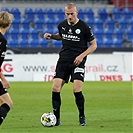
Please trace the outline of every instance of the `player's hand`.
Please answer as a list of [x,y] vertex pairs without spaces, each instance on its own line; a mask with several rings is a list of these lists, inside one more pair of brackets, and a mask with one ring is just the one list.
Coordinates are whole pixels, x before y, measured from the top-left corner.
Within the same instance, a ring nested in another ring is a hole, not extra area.
[[44,36],[44,38],[49,39],[51,39],[52,34],[48,33],[45,33]]
[[80,56],[80,55],[76,57],[74,61],[74,64],[77,66],[81,63],[83,59],[82,56]]
[[4,89],[5,87],[6,89],[10,88],[10,85],[8,81],[6,80],[2,80],[4,81],[1,81]]

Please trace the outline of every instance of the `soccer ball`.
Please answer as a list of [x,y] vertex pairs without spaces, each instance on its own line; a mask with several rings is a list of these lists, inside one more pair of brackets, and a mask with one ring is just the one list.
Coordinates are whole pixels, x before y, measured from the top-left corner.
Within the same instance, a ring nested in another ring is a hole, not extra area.
[[46,112],[48,113],[44,113],[41,117],[41,124],[46,127],[51,127],[55,125],[57,120],[56,121],[56,116],[51,112]]

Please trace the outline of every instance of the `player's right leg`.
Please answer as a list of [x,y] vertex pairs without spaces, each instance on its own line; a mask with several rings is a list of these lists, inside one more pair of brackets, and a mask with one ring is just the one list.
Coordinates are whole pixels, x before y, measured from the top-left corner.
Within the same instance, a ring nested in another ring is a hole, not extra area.
[[56,79],[53,79],[52,94],[52,101],[53,111],[57,119],[56,125],[54,126],[59,126],[60,124],[60,113],[61,99],[60,93],[61,89],[64,84],[64,81],[63,80],[59,78],[54,78]]

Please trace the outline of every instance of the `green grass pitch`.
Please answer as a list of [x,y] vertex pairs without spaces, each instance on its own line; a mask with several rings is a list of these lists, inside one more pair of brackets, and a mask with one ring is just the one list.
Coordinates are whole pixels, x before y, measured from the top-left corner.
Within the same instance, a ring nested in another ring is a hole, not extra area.
[[133,132],[132,123],[133,125],[132,118],[132,98],[133,82],[84,82],[83,87],[83,93],[85,97],[85,112],[86,116],[87,126],[83,127],[79,126],[78,119],[78,111],[76,106],[74,97],[72,89],[73,85],[72,83],[69,83],[64,86],[61,93],[62,100],[61,111],[61,121],[62,125],[58,127],[52,127],[50,128],[41,126],[40,119],[41,115],[45,112],[52,112],[51,99],[51,90],[52,82],[11,82],[11,88],[8,90],[13,100],[14,104],[8,115],[8,116],[0,128],[0,133],[128,133]]

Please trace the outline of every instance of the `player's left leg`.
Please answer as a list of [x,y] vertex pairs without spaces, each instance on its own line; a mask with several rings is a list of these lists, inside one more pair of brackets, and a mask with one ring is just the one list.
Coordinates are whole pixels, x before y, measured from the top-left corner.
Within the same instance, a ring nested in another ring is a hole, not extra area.
[[11,99],[9,94],[7,93],[4,94],[0,96],[0,101],[2,101],[2,105],[0,107],[0,126],[6,117],[7,115],[7,114],[12,106],[13,104],[12,100]]
[[82,83],[84,83],[80,80],[74,80],[74,89],[73,89],[75,97],[75,101],[79,111],[79,124],[82,126],[86,126],[85,116],[84,111],[84,101],[85,103],[84,97],[82,93]]

